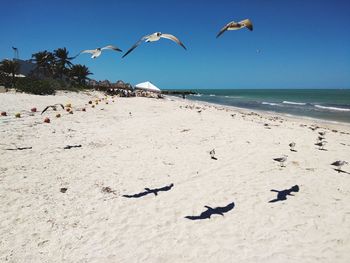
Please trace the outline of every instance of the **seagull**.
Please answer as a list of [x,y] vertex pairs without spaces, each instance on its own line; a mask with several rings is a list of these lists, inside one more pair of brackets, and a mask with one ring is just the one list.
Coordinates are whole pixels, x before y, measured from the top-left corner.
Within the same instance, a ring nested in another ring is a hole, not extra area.
[[342,167],[343,166],[347,164],[349,163],[347,161],[343,161],[339,160],[334,162],[330,165],[336,166],[337,167],[340,172]]
[[217,160],[217,158],[215,156],[215,149],[214,149],[209,152],[211,156],[211,159]]
[[279,162],[281,165],[281,167],[285,167],[285,162],[287,161],[288,155],[282,155],[284,156],[279,158],[275,158],[272,160]]
[[295,152],[297,150],[294,149],[296,145],[296,143],[295,142],[291,142],[289,145],[291,151]]
[[230,30],[238,30],[244,28],[246,28],[250,30],[251,31],[253,31],[253,26],[252,22],[248,19],[246,19],[239,22],[235,22],[233,21],[225,25],[220,31],[217,35],[216,38],[217,38],[225,32],[225,31]]
[[92,50],[84,50],[79,53],[79,54],[74,57],[73,58],[73,59],[80,55],[80,54],[84,53],[88,53],[92,54],[91,58],[96,58],[100,56],[103,50],[107,50],[107,49],[116,51],[121,52],[123,51],[117,47],[116,47],[112,45],[108,45],[106,46],[101,48],[97,48]]
[[319,146],[319,150],[324,150],[324,146],[329,142],[326,141],[321,141],[315,144],[315,145]]
[[317,133],[321,136],[325,136],[326,135],[326,131],[322,131],[324,132],[319,132]]
[[325,140],[325,137],[319,136],[318,135],[318,140],[319,142]]
[[183,43],[176,37],[174,35],[161,33],[162,32],[155,32],[155,33],[148,35],[147,35],[143,37],[137,42],[124,54],[122,58],[123,58],[129,54],[131,52],[143,42],[154,42],[159,40],[162,38],[170,39],[171,40],[175,42],[186,50],[187,50]]
[[61,106],[63,110],[64,108],[63,104],[53,104],[55,105],[50,105],[45,108],[41,113],[42,115],[48,108],[52,108],[55,112],[57,110],[57,106]]

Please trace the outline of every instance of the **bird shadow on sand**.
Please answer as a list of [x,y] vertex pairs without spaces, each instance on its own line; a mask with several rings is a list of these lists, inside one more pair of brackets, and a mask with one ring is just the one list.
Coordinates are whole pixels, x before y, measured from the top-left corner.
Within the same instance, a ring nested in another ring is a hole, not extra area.
[[123,195],[123,197],[130,198],[139,198],[145,196],[149,194],[154,194],[156,197],[158,194],[158,192],[167,191],[171,190],[171,189],[174,185],[175,184],[171,184],[169,185],[164,187],[152,189],[148,188],[145,188],[145,190],[146,191],[131,195]]
[[14,148],[9,148],[4,150],[12,150],[13,151],[18,150],[22,151],[23,150],[32,149],[32,147],[18,147]]
[[269,203],[271,203],[281,201],[287,200],[287,196],[294,196],[294,195],[290,193],[295,192],[299,192],[299,187],[297,184],[289,189],[281,190],[282,191],[275,190],[273,189],[269,191],[276,192],[277,192],[277,198],[269,201]]
[[80,148],[83,146],[81,145],[68,145],[63,148],[64,149],[69,149],[76,148]]
[[295,152],[296,152],[298,151],[294,149],[290,149],[290,151]]
[[235,206],[234,202],[231,203],[223,207],[220,207],[212,208],[208,206],[203,206],[208,209],[206,210],[199,215],[197,216],[186,216],[185,218],[189,219],[190,220],[197,220],[210,219],[211,216],[215,214],[219,215],[224,216],[224,213],[226,213],[233,209]]
[[349,172],[344,171],[340,169],[335,169],[337,168],[333,169],[339,173],[341,173],[350,174]]

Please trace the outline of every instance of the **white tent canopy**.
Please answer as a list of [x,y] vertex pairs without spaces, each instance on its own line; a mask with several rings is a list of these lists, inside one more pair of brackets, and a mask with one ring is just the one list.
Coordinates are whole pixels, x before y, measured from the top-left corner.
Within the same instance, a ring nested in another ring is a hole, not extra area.
[[161,91],[161,90],[150,82],[148,81],[140,83],[135,86],[135,89],[139,89],[149,91],[156,92],[160,93]]

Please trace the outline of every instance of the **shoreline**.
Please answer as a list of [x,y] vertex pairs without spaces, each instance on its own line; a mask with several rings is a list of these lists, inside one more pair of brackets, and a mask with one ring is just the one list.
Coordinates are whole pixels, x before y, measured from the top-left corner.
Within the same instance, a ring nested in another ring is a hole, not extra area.
[[[285,113],[271,111],[263,110],[250,109],[246,108],[242,108],[235,106],[225,105],[217,103],[212,102],[214,103],[198,100],[190,99],[186,99],[186,101],[195,103],[204,105],[208,105],[217,107],[221,107],[227,109],[234,110],[240,112],[248,113],[252,112],[256,112],[261,114],[265,114],[273,118],[272,114],[279,117],[283,117],[292,121],[299,121],[318,122],[325,125],[335,125],[344,126],[344,128],[350,128],[350,122],[334,121],[326,119],[322,119],[310,117],[308,116],[296,115]],[[174,100],[181,101],[185,101],[181,98],[175,96],[171,96],[167,95],[167,96],[173,98],[177,98]]]
[[333,89],[320,90],[320,95],[317,95],[318,90],[313,93],[306,89],[302,89],[298,92],[293,93],[294,90],[254,90],[240,90],[228,89],[227,91],[218,89],[216,93],[214,89],[212,90],[203,90],[203,94],[199,91],[198,98],[197,95],[187,97],[191,100],[210,102],[218,104],[251,109],[288,114],[295,116],[308,117],[321,120],[350,123],[350,106],[349,102],[350,98],[350,90],[331,90]]

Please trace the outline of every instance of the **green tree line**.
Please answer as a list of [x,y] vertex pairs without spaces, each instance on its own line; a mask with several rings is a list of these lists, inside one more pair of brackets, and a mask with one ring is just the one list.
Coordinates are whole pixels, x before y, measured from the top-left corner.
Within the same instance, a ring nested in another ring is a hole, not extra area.
[[32,54],[30,61],[35,63],[36,65],[35,69],[27,76],[23,78],[16,77],[20,71],[20,63],[16,60],[3,59],[0,63],[0,84],[4,84],[6,88],[14,88],[17,90],[37,94],[52,94],[59,89],[70,89],[74,90],[84,88],[86,88],[86,82],[89,78],[88,77],[92,74],[85,65],[77,64],[73,65],[72,60],[75,58],[69,56],[69,51],[65,48],[58,48],[52,52],[46,51],[42,51]]

